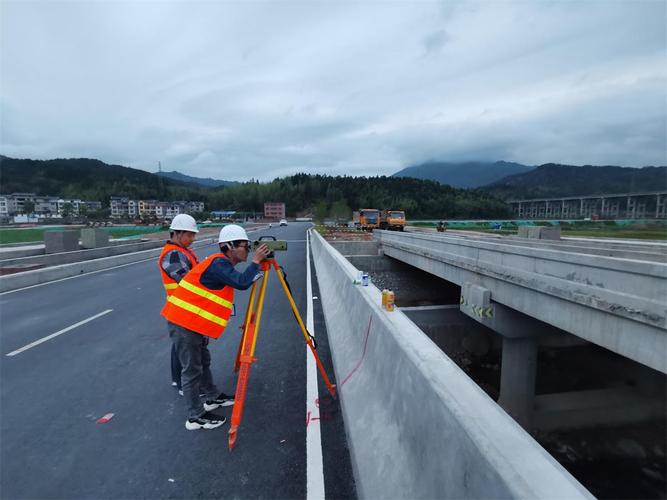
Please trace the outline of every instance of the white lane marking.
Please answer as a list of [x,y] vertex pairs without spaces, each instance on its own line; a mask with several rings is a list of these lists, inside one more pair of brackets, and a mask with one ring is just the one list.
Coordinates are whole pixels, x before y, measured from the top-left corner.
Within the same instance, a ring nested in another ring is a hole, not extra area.
[[[318,396],[318,383],[316,362],[310,350],[306,347],[307,368],[306,415],[318,416],[317,420],[310,418],[307,427],[307,446],[306,450],[307,484],[306,499],[311,500],[325,499],[323,464],[323,460],[319,414],[319,409],[316,404]],[[306,323],[307,329],[311,335],[315,336],[310,260],[309,243],[309,231],[308,229],[306,243],[306,255],[307,271],[306,275],[307,307],[307,319]]]
[[72,325],[40,339],[25,346],[21,348],[6,354],[6,356],[14,356],[23,352],[29,349],[54,338],[71,330],[100,317],[109,313],[112,312],[112,308],[104,311],[86,319]]

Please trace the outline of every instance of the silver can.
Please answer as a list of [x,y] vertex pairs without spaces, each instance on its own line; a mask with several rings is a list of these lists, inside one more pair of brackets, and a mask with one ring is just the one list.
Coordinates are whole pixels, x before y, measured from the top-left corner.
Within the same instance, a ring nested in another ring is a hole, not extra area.
[[362,276],[361,282],[362,286],[368,286],[370,281],[369,275],[366,273],[365,272]]

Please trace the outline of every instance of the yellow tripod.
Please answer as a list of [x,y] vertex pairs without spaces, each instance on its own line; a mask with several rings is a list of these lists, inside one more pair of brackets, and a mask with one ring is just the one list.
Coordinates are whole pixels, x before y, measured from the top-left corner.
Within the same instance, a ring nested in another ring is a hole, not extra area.
[[243,333],[236,358],[235,369],[238,373],[238,378],[228,440],[230,451],[235,447],[238,429],[242,419],[245,396],[247,389],[250,365],[256,361],[254,354],[261,321],[266,289],[271,269],[275,270],[284,291],[306,342],[315,359],[319,370],[332,397],[336,398],[336,386],[331,383],[317,354],[314,339],[307,330],[301,318],[286,280],[282,269],[277,263],[274,257],[270,253],[270,257],[261,262],[260,268],[263,273],[258,297],[258,282],[256,281],[252,286],[243,326]]

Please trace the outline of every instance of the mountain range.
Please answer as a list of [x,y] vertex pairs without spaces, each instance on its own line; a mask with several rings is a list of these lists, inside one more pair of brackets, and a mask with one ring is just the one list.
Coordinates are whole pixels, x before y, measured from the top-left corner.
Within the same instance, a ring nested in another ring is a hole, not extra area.
[[536,168],[517,163],[501,161],[493,162],[476,162],[451,163],[445,162],[429,162],[405,168],[394,174],[393,177],[409,177],[436,181],[442,184],[447,184],[453,187],[466,188],[474,188],[487,185],[511,175],[526,173]]
[[15,159],[0,155],[0,192],[7,194],[15,192],[31,192],[40,195],[49,195],[88,200],[100,200],[107,204],[110,196],[126,196],[139,199],[176,200],[189,200],[198,201],[204,199],[206,188],[194,184],[161,177],[142,170],[116,165],[111,165],[95,159],[80,158],[76,159],[59,159],[47,160]]
[[[223,201],[231,206],[255,204],[260,205],[252,189],[243,189],[245,184],[227,181],[194,177],[176,172],[164,172],[160,175],[118,165],[110,165],[94,159],[63,159],[45,160],[15,159],[0,155],[0,192],[4,194],[15,192],[34,192],[40,195],[51,195],[107,202],[110,196],[127,196],[137,199]],[[574,166],[549,163],[535,167],[506,162],[469,162],[465,163],[429,163],[406,168],[390,177],[373,177],[365,180],[378,179],[375,190],[384,184],[394,186],[397,180],[410,174],[424,181],[436,181],[445,188],[453,185],[473,187],[480,191],[480,196],[510,199],[560,197],[609,193],[613,194],[648,191],[667,191],[667,166],[635,168],[612,166]],[[278,199],[282,194],[270,191],[267,195],[270,199]],[[336,178],[319,176],[317,182],[328,182]],[[223,193],[230,189],[234,198],[227,201]],[[327,201],[335,201],[335,190],[326,195]],[[478,184],[495,176],[496,180],[484,185]],[[301,196],[295,192],[286,197]]]
[[229,181],[210,178],[204,178],[186,175],[177,171],[172,171],[166,172],[163,171],[154,173],[157,175],[178,181],[196,184],[205,187],[215,187],[235,185],[240,183],[234,181]]
[[581,166],[565,165],[549,163],[540,166],[528,172],[509,176],[481,188],[499,199],[526,199],[575,196],[597,194],[615,194],[660,191],[667,191],[667,166],[654,167],[650,166],[639,168],[612,166],[595,166],[587,165]]

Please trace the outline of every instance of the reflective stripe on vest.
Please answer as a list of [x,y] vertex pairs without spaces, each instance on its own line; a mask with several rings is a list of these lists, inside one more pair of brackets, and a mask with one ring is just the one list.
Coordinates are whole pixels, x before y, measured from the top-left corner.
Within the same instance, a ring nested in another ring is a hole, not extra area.
[[206,290],[184,280],[181,284],[185,289],[214,302],[228,308],[232,308],[232,303]]
[[222,325],[223,327],[227,325],[227,320],[208,312],[201,308],[190,304],[172,295],[166,300],[172,303],[197,315],[201,316],[206,319],[215,323]]
[[201,263],[195,266],[179,283],[177,287],[168,298],[167,302],[162,311],[162,315],[169,321],[191,331],[210,337],[217,338],[222,334],[231,315],[234,296],[234,289],[228,285],[219,290],[210,289],[201,284],[201,277],[215,259],[227,257],[220,253],[210,256]]

